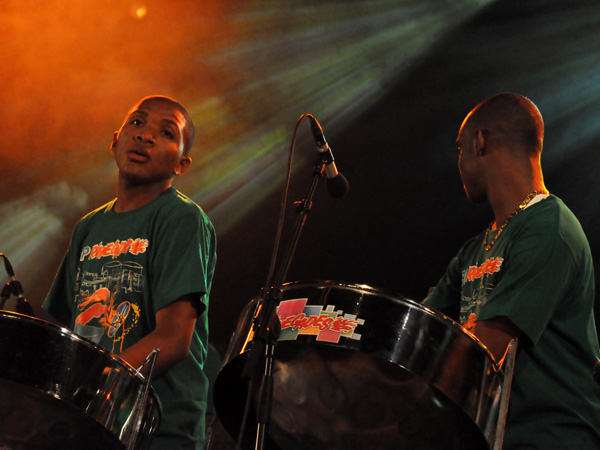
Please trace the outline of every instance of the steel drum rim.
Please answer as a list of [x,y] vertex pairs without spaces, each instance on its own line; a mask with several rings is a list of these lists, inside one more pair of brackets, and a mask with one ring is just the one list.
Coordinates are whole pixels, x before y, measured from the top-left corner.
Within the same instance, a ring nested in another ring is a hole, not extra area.
[[44,325],[54,329],[62,335],[71,339],[101,354],[119,365],[122,365],[133,376],[139,378],[141,382],[146,382],[146,378],[129,363],[116,355],[95,343],[89,339],[79,335],[70,330],[66,327],[46,320],[10,311],[0,310],[0,317],[4,316],[10,320],[25,321],[33,323],[40,322],[36,324],[40,326]]
[[300,281],[296,281],[285,283],[281,289],[285,291],[294,287],[312,286],[325,288],[334,287],[338,287],[344,289],[364,291],[366,293],[387,297],[391,299],[399,299],[422,311],[438,320],[442,321],[478,344],[481,349],[491,360],[496,370],[499,370],[499,365],[494,356],[484,343],[475,335],[467,330],[452,318],[439,311],[428,307],[419,302],[392,290],[378,288],[365,284],[355,284],[342,281],[326,280],[317,280]]
[[[16,356],[16,369],[2,371],[2,378],[22,389],[19,393],[30,405],[32,401],[40,412],[36,417],[47,417],[50,428],[55,424],[76,423],[89,433],[89,422],[95,422],[100,428],[99,442],[109,443],[103,439],[116,439],[122,445],[135,439],[134,449],[147,444],[157,430],[162,420],[162,405],[154,388],[149,386],[148,394],[140,405],[142,391],[148,380],[124,360],[86,338],[75,333],[65,327],[46,320],[10,311],[0,310],[0,334],[10,344],[16,344],[19,350],[40,347],[36,345],[27,347],[31,342],[41,345],[40,336],[50,339],[41,346],[52,350],[41,354],[42,358],[47,357],[56,362],[50,372],[38,371],[41,375],[23,378],[23,368],[35,361],[34,369],[39,369],[41,358]],[[9,400],[8,412],[15,411],[22,412],[17,405],[15,396],[11,396],[10,391],[1,391]],[[29,439],[29,435],[6,434],[2,428],[2,437],[8,439]],[[24,330],[31,333],[34,339],[21,340],[18,333]],[[73,376],[71,368],[87,371],[82,379]],[[39,421],[39,426],[31,429],[42,433],[48,429]],[[4,351],[3,358],[8,356],[10,362],[18,353]],[[130,419],[143,420],[139,425],[130,425]],[[82,438],[81,432],[75,432],[78,444]],[[64,349],[75,350],[77,353],[64,353]],[[128,418],[119,419],[122,410]],[[78,392],[80,387],[85,388],[81,397]],[[106,396],[106,391],[116,395]],[[86,366],[82,363],[89,362],[92,366]],[[72,355],[62,359],[63,354]],[[49,416],[49,411],[53,411],[55,415]],[[59,344],[48,348],[48,344]],[[111,379],[104,377],[105,371]]]

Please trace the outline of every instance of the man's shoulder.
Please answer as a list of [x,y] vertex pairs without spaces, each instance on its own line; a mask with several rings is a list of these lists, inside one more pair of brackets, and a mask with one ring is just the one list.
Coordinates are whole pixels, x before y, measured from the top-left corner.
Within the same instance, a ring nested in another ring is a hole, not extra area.
[[166,194],[164,200],[160,206],[163,213],[174,214],[179,214],[183,215],[192,214],[200,216],[204,216],[206,215],[202,208],[193,200],[189,197],[176,189],[171,189]]
[[114,205],[116,198],[105,204],[89,212],[81,218],[79,220],[75,228],[80,228],[88,225],[96,219],[100,217],[112,209]]
[[212,229],[213,225],[204,210],[194,201],[186,195],[175,189],[171,189],[166,194],[162,202],[159,207],[159,213],[162,218],[172,223],[185,220],[186,222],[191,220],[195,222],[201,223]]
[[522,225],[525,229],[524,234],[538,236],[546,242],[563,242],[571,252],[588,251],[589,247],[588,241],[580,222],[575,215],[561,199],[551,194],[550,196],[532,207],[527,219],[522,221]]
[[559,198],[551,194],[544,200],[540,202],[538,207],[531,210],[536,213],[532,215],[531,220],[539,223],[539,225],[543,225],[550,231],[555,231],[560,233],[577,231],[578,233],[581,229],[581,224],[571,209]]
[[199,212],[203,213],[202,208],[193,200],[189,197],[178,190],[174,189],[171,192],[170,200],[169,204],[176,208],[183,210],[181,211]]
[[511,220],[518,223],[520,228],[535,230],[541,233],[555,233],[561,224],[561,221],[568,220],[577,220],[574,215],[561,199],[553,195],[549,195],[548,197],[528,207]]

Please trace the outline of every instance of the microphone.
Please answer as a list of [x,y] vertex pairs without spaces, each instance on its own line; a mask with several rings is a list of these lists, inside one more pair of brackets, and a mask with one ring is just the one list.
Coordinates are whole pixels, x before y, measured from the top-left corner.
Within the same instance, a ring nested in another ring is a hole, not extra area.
[[600,384],[600,360],[596,362],[593,369],[593,376],[596,382]]
[[327,190],[331,196],[338,198],[343,197],[349,190],[349,182],[337,169],[332,152],[324,136],[322,128],[316,118],[311,115],[309,115],[312,133],[315,140],[320,157],[325,164],[325,173],[327,178],[326,185]]
[[0,253],[3,258],[6,271],[11,281],[8,283],[12,288],[13,294],[17,296],[17,312],[25,315],[34,316],[33,309],[30,304],[25,298],[23,289],[21,283],[17,279],[14,272],[13,268],[5,254]]

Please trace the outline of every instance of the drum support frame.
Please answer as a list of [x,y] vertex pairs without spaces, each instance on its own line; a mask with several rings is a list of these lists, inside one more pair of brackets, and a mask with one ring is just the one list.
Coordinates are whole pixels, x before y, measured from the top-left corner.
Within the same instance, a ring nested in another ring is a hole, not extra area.
[[502,450],[508,409],[513,376],[514,372],[514,368],[518,343],[518,339],[514,339],[509,343],[501,364],[501,369],[504,374],[503,382],[501,387],[502,391],[500,397],[500,402],[496,432],[493,448],[490,450]]
[[136,442],[140,431],[142,427],[142,423],[144,415],[145,406],[149,395],[151,382],[154,369],[160,350],[155,348],[147,357],[144,362],[137,370],[139,373],[147,364],[148,370],[144,378],[143,387],[137,400],[133,417],[133,432],[130,434],[127,445],[127,450],[135,450]]

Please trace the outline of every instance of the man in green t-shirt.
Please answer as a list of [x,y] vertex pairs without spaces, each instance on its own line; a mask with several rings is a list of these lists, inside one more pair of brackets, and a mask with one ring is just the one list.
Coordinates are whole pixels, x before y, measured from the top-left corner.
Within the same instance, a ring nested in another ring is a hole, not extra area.
[[557,449],[585,450],[600,448],[600,386],[593,380],[593,368],[600,355],[593,313],[594,297],[594,274],[590,248],[579,222],[562,201],[547,191],[543,181],[540,159],[543,141],[544,127],[540,112],[530,100],[518,94],[504,93],[490,98],[476,106],[465,118],[458,134],[459,169],[467,197],[474,202],[488,202],[495,217],[487,229],[464,244],[435,288],[423,302],[427,306],[439,310],[458,321],[481,340],[498,361],[502,358],[510,341],[517,337],[518,347],[503,449],[507,450],[528,449],[548,450]]
[[194,126],[188,111],[175,100],[161,95],[143,98],[129,113],[121,127],[114,135],[111,147],[118,169],[117,198],[90,213],[78,222],[67,252],[43,306],[52,316],[78,333],[116,354],[135,368],[140,367],[155,348],[160,350],[154,369],[152,384],[162,404],[162,422],[152,442],[152,449],[200,450],[204,444],[204,417],[206,410],[208,381],[203,371],[208,345],[207,307],[216,260],[216,236],[211,222],[199,206],[171,186],[173,178],[184,173],[192,163],[189,153],[194,137]]

